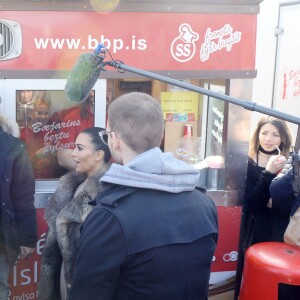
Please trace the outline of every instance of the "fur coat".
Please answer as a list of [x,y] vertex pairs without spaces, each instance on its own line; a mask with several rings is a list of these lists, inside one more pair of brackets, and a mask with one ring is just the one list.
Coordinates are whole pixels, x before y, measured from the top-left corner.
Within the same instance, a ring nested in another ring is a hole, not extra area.
[[[48,225],[48,231],[45,246],[43,251],[41,269],[38,286],[38,299],[43,300],[53,300],[60,299],[60,276],[62,261],[64,261],[65,281],[69,290],[71,284],[73,272],[76,260],[81,225],[92,208],[88,203],[95,198],[98,192],[102,190],[99,180],[109,167],[109,163],[99,170],[97,174],[88,178],[84,174],[72,171],[61,177],[59,181],[59,185],[55,192],[52,196],[45,210],[45,219]],[[74,194],[80,184],[86,181],[83,188],[74,198]]]

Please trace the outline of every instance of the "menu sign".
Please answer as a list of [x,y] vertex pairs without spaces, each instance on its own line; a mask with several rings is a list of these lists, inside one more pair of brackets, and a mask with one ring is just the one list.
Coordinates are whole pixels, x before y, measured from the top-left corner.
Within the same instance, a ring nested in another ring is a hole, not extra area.
[[194,92],[184,92],[181,91],[177,92],[161,92],[161,104],[164,115],[165,121],[178,122],[183,122],[194,121],[198,119],[198,114],[199,94]]

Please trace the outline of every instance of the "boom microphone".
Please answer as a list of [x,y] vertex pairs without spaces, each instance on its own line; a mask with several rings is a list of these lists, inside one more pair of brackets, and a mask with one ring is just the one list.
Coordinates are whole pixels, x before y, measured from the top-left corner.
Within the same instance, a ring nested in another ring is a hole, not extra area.
[[68,75],[67,80],[65,87],[65,94],[68,100],[76,102],[82,102],[88,98],[89,94],[96,82],[99,77],[102,70],[101,66],[103,61],[105,57],[105,48],[103,44],[99,44],[93,53],[85,53],[80,55],[75,64]]

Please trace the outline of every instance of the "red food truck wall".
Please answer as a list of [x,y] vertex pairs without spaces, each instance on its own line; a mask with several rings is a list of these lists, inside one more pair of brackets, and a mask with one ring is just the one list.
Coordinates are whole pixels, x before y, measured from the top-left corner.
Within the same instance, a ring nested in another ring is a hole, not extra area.
[[[44,71],[53,71],[57,73],[70,70],[79,55],[84,52],[91,52],[100,41],[109,49],[114,59],[119,59],[128,65],[147,70],[172,72],[185,71],[193,73],[199,71],[216,76],[242,71],[249,74],[255,69],[256,14],[199,14],[159,13],[111,13],[107,14],[92,12],[6,11],[2,11],[0,20],[9,20],[16,23],[16,27],[19,32],[18,39],[19,49],[14,52],[14,57],[10,59],[0,60],[1,74],[3,78],[18,76],[18,72],[22,71],[40,74]],[[218,206],[219,215],[220,237],[212,268],[212,273],[218,273],[235,271],[240,221],[240,206]],[[39,237],[35,254],[31,258],[17,263],[10,277],[11,291],[10,299],[38,299],[36,294],[42,249],[44,244],[47,227],[43,217],[43,208],[39,208],[37,212]]]

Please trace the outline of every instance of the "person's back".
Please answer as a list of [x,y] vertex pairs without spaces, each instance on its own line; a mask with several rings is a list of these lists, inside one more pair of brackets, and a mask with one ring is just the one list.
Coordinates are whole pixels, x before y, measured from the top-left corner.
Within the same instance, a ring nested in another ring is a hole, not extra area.
[[[107,130],[109,147],[115,162],[122,162],[124,166],[114,163],[101,179],[104,191],[97,196],[96,205],[82,226],[77,265],[71,290],[70,299],[74,300],[79,299],[149,300],[176,299],[180,300],[207,299],[211,263],[216,246],[218,234],[217,211],[214,202],[203,193],[195,189],[199,176],[199,171],[186,163],[177,159],[170,153],[163,153],[159,148],[163,131],[163,119],[160,104],[149,96],[141,93],[133,93],[112,103],[109,109],[109,120],[120,120],[125,116],[126,121],[133,121],[137,127],[120,122],[120,129],[113,128],[110,121]],[[132,96],[132,103],[124,102],[125,107],[119,107],[119,101]],[[129,149],[130,139],[136,142],[137,150]],[[110,111],[115,109],[123,115],[118,117],[110,115]],[[149,125],[149,131],[144,128],[145,117]],[[126,134],[121,128],[127,128],[129,134],[133,131],[131,136]],[[144,139],[136,139],[140,131]],[[133,102],[139,107],[132,107]],[[140,120],[134,120],[137,116]]]
[[[215,207],[212,201],[199,191],[185,192],[174,194],[146,189],[138,189],[132,188],[134,194],[116,199],[97,209],[109,211],[115,217],[124,233],[123,240],[127,242],[120,249],[120,256],[123,255],[124,262],[122,265],[114,299],[154,299],[158,300],[169,299],[206,299],[211,263],[217,240],[217,217]],[[130,188],[124,188],[123,192],[127,194]],[[105,283],[105,277],[102,282]]]
[[[118,165],[113,165],[109,171],[101,178],[105,191],[97,196],[97,207],[92,211],[86,223],[93,224],[83,227],[81,245],[82,256],[93,259],[79,262],[77,268],[77,275],[73,290],[74,294],[71,299],[84,299],[86,294],[95,299],[113,299],[117,300],[152,299],[206,299],[211,263],[217,240],[217,214],[215,205],[206,195],[199,191],[191,188],[195,173],[189,165],[172,157],[170,153],[164,154],[157,147],[141,156],[146,166],[152,161],[151,172],[148,167],[143,167],[134,161],[125,174]],[[89,278],[87,286],[82,282],[84,277]],[[92,242],[93,249],[88,248]],[[112,242],[106,244],[106,239]],[[171,172],[172,166],[176,166]],[[154,160],[155,155],[158,159]]]

